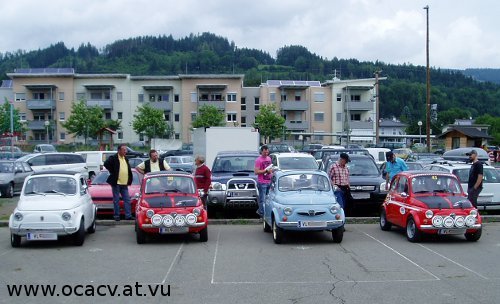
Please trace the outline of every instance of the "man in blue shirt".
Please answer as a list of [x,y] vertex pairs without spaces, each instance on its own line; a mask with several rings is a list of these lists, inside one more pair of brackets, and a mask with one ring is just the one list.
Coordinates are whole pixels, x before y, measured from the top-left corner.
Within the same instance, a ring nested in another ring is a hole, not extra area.
[[386,190],[388,190],[390,186],[390,182],[394,176],[400,172],[409,170],[404,160],[395,156],[393,152],[387,152],[386,155],[387,162],[385,167],[386,177]]

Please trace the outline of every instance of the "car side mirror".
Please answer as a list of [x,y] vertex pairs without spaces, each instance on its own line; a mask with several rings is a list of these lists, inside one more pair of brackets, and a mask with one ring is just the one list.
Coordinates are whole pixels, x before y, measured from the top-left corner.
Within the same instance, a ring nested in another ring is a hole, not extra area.
[[402,192],[401,195],[401,197],[406,198],[409,196],[406,192]]
[[139,193],[135,193],[134,198],[136,200],[138,200],[140,196],[140,194]]

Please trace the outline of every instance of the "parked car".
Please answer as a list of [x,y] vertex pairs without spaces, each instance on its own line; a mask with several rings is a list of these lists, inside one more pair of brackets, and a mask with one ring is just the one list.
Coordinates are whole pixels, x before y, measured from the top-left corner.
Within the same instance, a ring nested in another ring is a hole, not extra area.
[[453,174],[441,172],[424,171],[420,172],[401,172],[393,178],[390,190],[385,201],[382,205],[380,219],[380,226],[382,230],[390,230],[392,225],[406,228],[407,239],[411,242],[419,242],[424,234],[451,235],[464,235],[468,241],[477,241],[481,237],[482,229],[482,220],[476,208],[473,207],[463,191],[458,180]]
[[469,156],[465,155],[470,152],[472,151],[470,150],[476,150],[478,154],[478,160],[483,162],[489,165],[491,165],[490,160],[488,153],[484,150],[480,148],[470,147],[466,148],[459,148],[448,151],[445,152],[442,156],[443,160],[456,161],[469,162]]
[[408,161],[420,163],[424,166],[432,163],[442,161],[443,159],[440,155],[433,153],[412,153],[407,160]]
[[[109,176],[109,171],[105,170],[101,170],[95,177],[92,181],[89,186],[89,192],[92,199],[96,207],[98,215],[113,214],[114,212],[113,198],[111,186],[106,181]],[[128,188],[131,200],[132,212],[134,212],[137,201],[135,194],[140,192],[140,188],[143,177],[143,175],[139,172],[132,168],[132,174],[133,178],[132,183]],[[124,205],[123,200],[119,201],[120,206],[121,214],[124,214]]]
[[391,151],[391,150],[387,148],[382,148],[374,147],[372,148],[366,148],[366,149],[370,154],[373,158],[378,166],[379,166],[386,162],[386,153]]
[[171,156],[192,155],[191,156],[193,155],[193,150],[185,150],[179,149],[177,150],[170,150],[166,152],[161,154],[160,156],[161,158],[165,158]]
[[272,161],[272,165],[276,167],[281,170],[318,170],[318,164],[313,156],[309,154],[303,153],[274,153],[270,155]]
[[[483,189],[478,198],[478,209],[483,210],[487,210],[500,209],[500,173],[493,167],[487,165],[483,165]],[[432,164],[425,167],[426,170],[446,172],[454,174],[459,180],[465,193],[468,187],[468,180],[471,164],[449,162],[445,162]]]
[[314,154],[315,151],[322,148],[323,146],[323,144],[307,144],[302,148],[301,152],[312,154]]
[[0,193],[2,197],[13,197],[14,193],[21,191],[24,181],[27,177],[33,173],[33,171],[29,165],[25,162],[13,160],[14,161],[4,160],[0,160]]
[[192,173],[194,169],[194,161],[193,157],[189,155],[184,155],[186,156],[170,156],[165,158],[165,159],[173,171],[183,171],[187,172]]
[[267,144],[267,145],[269,149],[269,153],[284,152],[296,152],[296,150],[292,147],[287,144]]
[[142,182],[141,192],[137,196],[138,203],[136,209],[136,220],[135,227],[137,244],[141,244],[147,242],[147,236],[151,234],[185,234],[192,233],[199,234],[199,240],[205,243],[208,239],[208,219],[207,212],[204,208],[196,187],[193,176],[183,172],[161,171],[146,174]]
[[56,148],[53,145],[49,144],[38,144],[36,145],[35,146],[33,152],[36,153],[57,152]]
[[416,170],[424,170],[424,166],[420,163],[416,162],[406,162],[409,171]]
[[127,158],[142,157],[148,157],[148,154],[143,152],[136,151],[134,150],[128,146],[127,147],[127,151],[126,156]]
[[82,156],[86,162],[87,167],[89,174],[89,179],[93,179],[97,173],[104,169],[104,163],[108,158],[108,157],[117,153],[116,151],[78,151],[74,153]]
[[345,153],[350,155],[352,154],[365,155],[370,156],[370,154],[367,149],[361,148],[332,149],[331,148],[327,149],[323,149],[316,151],[314,155],[317,160],[319,156],[320,158],[319,164],[321,167],[321,164],[325,162],[329,156],[334,155],[340,155],[340,153]]
[[96,226],[95,220],[96,214],[96,209],[87,190],[86,176],[78,172],[62,171],[48,171],[33,174],[26,179],[17,205],[10,217],[9,224],[11,235],[11,247],[19,247],[21,243],[21,238],[25,237],[27,241],[35,241],[56,240],[63,236],[71,236],[74,245],[81,246],[84,242],[86,232],[94,234]]
[[128,159],[130,167],[133,168],[137,167],[137,166],[149,158],[139,157],[133,157]]
[[398,157],[404,160],[406,160],[410,157],[413,152],[411,149],[407,148],[398,148],[400,149],[395,149],[392,151],[396,157]]
[[29,154],[30,153],[23,152],[19,147],[15,146],[0,146],[0,159],[16,159],[25,155]]
[[344,211],[338,203],[337,203],[327,174],[319,170],[311,171],[303,171],[291,170],[289,171],[277,171],[272,179],[268,195],[265,200],[263,222],[265,232],[272,232],[274,242],[278,244],[282,242],[285,235],[285,230],[302,231],[331,231],[334,242],[339,243],[343,240],[345,217]]
[[86,162],[82,156],[74,153],[68,153],[48,152],[46,153],[35,153],[24,156],[18,159],[20,161],[25,161],[30,165],[34,172],[39,172],[55,170],[64,170],[80,172],[80,173],[88,178],[88,170]]

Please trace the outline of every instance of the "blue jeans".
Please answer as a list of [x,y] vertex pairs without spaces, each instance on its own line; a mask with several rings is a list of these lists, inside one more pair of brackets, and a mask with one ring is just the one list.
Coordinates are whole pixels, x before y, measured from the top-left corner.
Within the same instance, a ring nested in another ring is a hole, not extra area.
[[270,184],[260,183],[258,183],[257,186],[259,193],[258,209],[257,213],[261,216],[263,216],[264,211],[264,207],[265,198],[268,193]]
[[128,190],[128,186],[126,185],[112,185],[113,202],[114,210],[114,218],[120,218],[120,206],[119,202],[120,200],[120,196],[122,197],[124,204],[125,218],[127,219],[131,218],[131,202]]
[[339,189],[339,190],[334,191],[334,194],[337,201],[344,210],[345,204],[345,195],[343,191]]

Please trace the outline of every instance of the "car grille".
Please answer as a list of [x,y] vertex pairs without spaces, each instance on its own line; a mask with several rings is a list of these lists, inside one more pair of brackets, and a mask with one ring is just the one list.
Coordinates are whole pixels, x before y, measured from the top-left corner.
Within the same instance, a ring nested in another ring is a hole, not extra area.
[[235,181],[232,181],[228,182],[228,190],[254,190],[256,189],[256,185],[255,182],[242,181],[242,182]]
[[369,185],[361,186],[361,185],[359,186],[350,186],[350,190],[353,191],[373,191],[375,190],[375,186]]
[[305,211],[301,211],[297,212],[298,215],[307,216],[317,216],[322,215],[326,213],[325,211],[318,211],[310,210],[306,212]]

